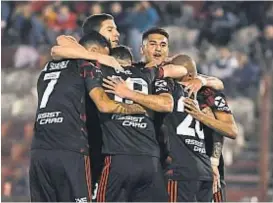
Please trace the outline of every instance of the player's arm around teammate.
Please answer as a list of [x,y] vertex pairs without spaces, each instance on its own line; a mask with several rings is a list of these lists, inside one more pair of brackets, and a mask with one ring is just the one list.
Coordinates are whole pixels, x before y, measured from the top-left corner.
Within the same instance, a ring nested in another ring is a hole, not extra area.
[[[102,86],[102,74],[101,70],[91,63],[87,61],[81,61],[79,65],[82,69],[82,74],[84,78],[86,87],[88,91],[90,97],[94,102],[100,112],[106,113],[110,113],[133,114],[145,114],[146,112],[144,108],[137,104],[125,104],[113,101],[107,95],[104,90]],[[85,36],[81,39],[81,43],[85,45],[87,51],[92,52],[99,52],[102,54],[109,54],[109,50],[103,49],[96,44],[92,44],[92,36],[90,37],[91,34]],[[98,33],[94,31],[92,34],[97,37],[101,37],[101,40],[105,40],[105,44],[107,41],[103,36]]]
[[215,116],[215,118],[213,118],[203,113],[200,109],[197,103],[193,100],[187,97],[184,101],[185,107],[186,107],[185,111],[193,116],[193,117],[209,127],[220,133],[220,134],[232,139],[236,138],[238,133],[238,129],[233,116],[230,111],[225,100],[225,98],[223,94],[222,94],[217,95],[219,96],[215,95],[209,98],[213,98],[213,102],[211,107]]
[[[105,90],[106,92],[114,94],[122,98],[124,98],[132,100],[135,102],[140,104],[152,110],[159,112],[172,112],[173,108],[173,99],[170,93],[162,93],[158,95],[146,95],[133,90],[130,90],[124,80],[120,79],[119,80],[108,77],[107,79],[103,79],[104,83],[103,84],[104,87],[108,89],[109,90]],[[154,83],[160,85],[164,85],[163,89],[164,88],[167,89],[167,82],[163,80],[159,80]]]

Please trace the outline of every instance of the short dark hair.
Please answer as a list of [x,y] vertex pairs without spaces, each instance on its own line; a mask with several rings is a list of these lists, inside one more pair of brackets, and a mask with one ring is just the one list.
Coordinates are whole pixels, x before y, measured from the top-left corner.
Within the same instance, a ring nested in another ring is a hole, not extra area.
[[85,35],[80,39],[79,44],[80,44],[85,47],[88,47],[86,46],[96,44],[102,47],[106,47],[110,49],[109,50],[111,49],[111,45],[109,41],[103,36],[99,33],[95,31],[94,31],[90,32],[91,33]]
[[164,36],[168,39],[169,39],[169,35],[167,31],[165,29],[157,27],[153,27],[155,28],[152,28],[144,32],[142,36],[142,42],[147,39],[150,34],[160,34]]
[[106,20],[112,20],[114,19],[112,15],[104,13],[100,14],[98,14],[92,15],[86,18],[84,22],[83,23],[82,28],[83,34],[87,34],[93,31],[95,31],[99,32],[102,22]]
[[121,45],[111,49],[111,56],[112,56],[117,59],[124,60],[130,60],[132,63],[133,59],[133,56],[130,48],[126,46]]

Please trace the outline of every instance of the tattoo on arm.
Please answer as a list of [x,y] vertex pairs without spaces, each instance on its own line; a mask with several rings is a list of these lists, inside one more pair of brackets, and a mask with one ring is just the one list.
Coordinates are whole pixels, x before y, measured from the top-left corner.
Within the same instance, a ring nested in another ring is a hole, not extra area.
[[[215,132],[213,134],[213,146],[212,157],[217,158],[219,159],[221,155],[223,146],[224,137],[220,135]],[[203,109],[202,112],[211,117],[215,118],[215,116],[210,107],[207,107]]]
[[[213,148],[212,157],[217,158],[219,159],[221,155],[223,146],[223,143],[221,142],[217,142],[219,141],[213,143]],[[220,137],[219,135],[218,137]]]
[[137,104],[127,104],[115,102],[117,104],[115,108],[113,109],[113,113],[128,114],[144,114],[146,112],[144,108],[141,106]]

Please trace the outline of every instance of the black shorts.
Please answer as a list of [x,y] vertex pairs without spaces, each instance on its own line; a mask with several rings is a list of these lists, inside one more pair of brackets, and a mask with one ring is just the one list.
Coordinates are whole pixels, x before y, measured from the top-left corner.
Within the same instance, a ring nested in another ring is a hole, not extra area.
[[211,202],[212,198],[212,181],[188,181],[168,180],[167,188],[169,196],[169,202]]
[[226,189],[226,184],[224,180],[221,180],[221,187],[220,189],[219,187],[217,192],[213,194],[213,201],[216,202],[226,202],[226,194],[225,187]]
[[159,158],[146,156],[115,155],[113,156],[106,156],[103,170],[99,184],[97,195],[97,201],[100,202],[157,202],[166,202],[168,199],[167,191],[164,184],[164,178]]
[[30,166],[29,174],[30,186],[30,193],[32,202],[66,202],[91,201],[91,193],[92,189],[91,182],[91,177],[90,162],[89,157],[82,154],[70,151],[60,150],[50,150],[36,149],[31,151]]

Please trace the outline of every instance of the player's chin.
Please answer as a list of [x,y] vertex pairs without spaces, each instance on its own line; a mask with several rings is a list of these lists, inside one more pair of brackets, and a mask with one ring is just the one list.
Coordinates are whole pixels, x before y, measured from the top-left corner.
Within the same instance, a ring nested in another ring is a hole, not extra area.
[[111,45],[113,49],[114,48],[118,46],[119,44],[119,42],[117,41],[111,41]]
[[160,65],[163,61],[163,58],[155,57],[153,57],[153,61],[156,65]]

